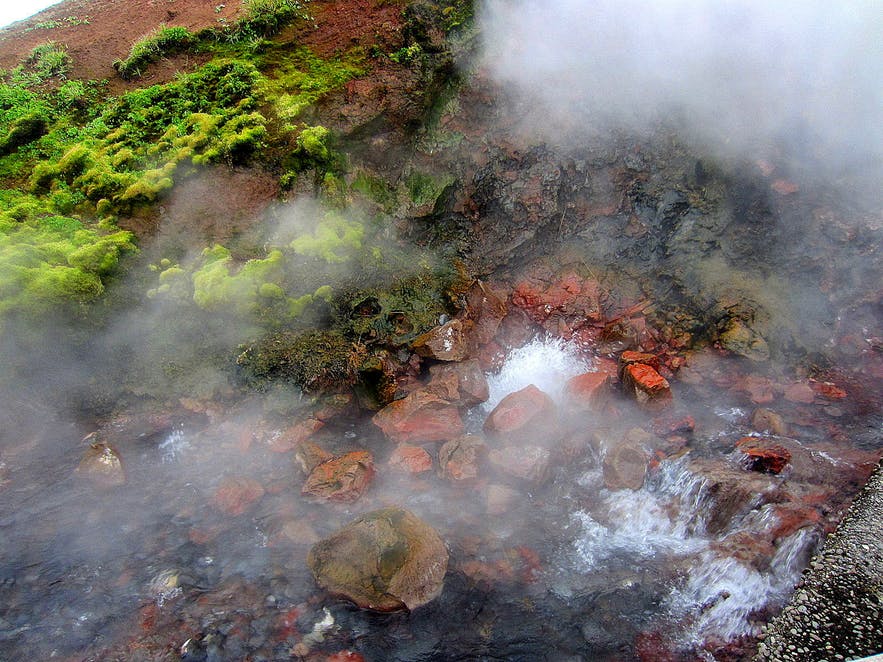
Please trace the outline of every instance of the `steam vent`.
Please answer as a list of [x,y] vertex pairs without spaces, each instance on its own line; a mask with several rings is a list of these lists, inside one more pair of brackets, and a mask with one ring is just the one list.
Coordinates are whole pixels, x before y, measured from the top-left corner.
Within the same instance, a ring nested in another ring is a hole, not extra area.
[[883,193],[883,30],[878,3],[628,2],[613,0],[163,0],[37,0],[0,7],[0,660],[174,660],[700,662],[857,660],[883,654],[883,438]]

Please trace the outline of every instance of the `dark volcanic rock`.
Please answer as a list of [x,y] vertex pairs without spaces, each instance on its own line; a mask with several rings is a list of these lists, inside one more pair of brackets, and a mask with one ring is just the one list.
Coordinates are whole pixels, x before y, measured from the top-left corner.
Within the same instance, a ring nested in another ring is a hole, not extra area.
[[432,527],[408,511],[398,508],[387,508],[365,514],[312,547],[307,562],[318,584],[330,592],[347,598],[362,608],[381,611],[412,610],[434,599],[441,593],[448,562],[448,553],[443,541]]

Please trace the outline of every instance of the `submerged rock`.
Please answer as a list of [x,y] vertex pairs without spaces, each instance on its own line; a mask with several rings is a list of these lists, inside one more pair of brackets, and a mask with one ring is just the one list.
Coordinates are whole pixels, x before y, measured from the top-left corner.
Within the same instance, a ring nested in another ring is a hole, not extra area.
[[87,450],[76,469],[76,473],[86,477],[101,487],[114,487],[124,485],[126,481],[126,473],[118,452],[110,446],[101,442],[93,442]]
[[315,467],[308,477],[302,489],[302,494],[331,501],[346,502],[352,502],[356,500],[364,493],[374,476],[374,467],[373,456],[368,451],[354,451],[322,463]]
[[245,477],[228,477],[223,480],[213,495],[212,504],[219,510],[228,515],[241,515],[257,503],[265,495],[265,489],[258,481]]
[[511,477],[538,485],[542,484],[549,478],[550,472],[551,455],[548,449],[534,445],[520,444],[516,445],[509,445],[494,449],[489,454],[489,459],[492,464]]
[[391,403],[375,414],[372,420],[391,440],[397,443],[415,443],[437,441],[446,441],[466,431],[458,408],[446,400],[427,390],[423,389],[411,393],[404,398]]
[[652,437],[641,429],[635,429],[627,433],[620,442],[606,447],[602,468],[605,487],[611,490],[618,490],[625,489],[638,490],[643,486],[647,471],[649,458],[643,443],[643,439]]
[[439,461],[439,475],[443,478],[456,482],[476,479],[479,475],[479,463],[487,448],[482,438],[476,435],[468,434],[446,442],[440,449],[438,457]]
[[413,610],[436,598],[441,593],[448,564],[448,552],[442,539],[432,527],[408,511],[393,507],[367,513],[313,546],[309,553],[307,562],[318,584],[329,592],[342,596],[361,608],[382,611]]

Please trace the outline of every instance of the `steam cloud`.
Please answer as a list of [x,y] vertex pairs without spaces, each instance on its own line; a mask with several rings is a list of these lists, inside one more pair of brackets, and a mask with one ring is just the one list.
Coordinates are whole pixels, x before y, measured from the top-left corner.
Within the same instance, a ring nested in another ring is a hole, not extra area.
[[541,3],[518,0],[487,0],[480,14],[485,50],[485,66],[492,76],[539,110],[533,120],[554,136],[587,126],[600,131],[610,127],[639,130],[661,120],[681,120],[697,140],[727,156],[754,154],[758,146],[783,145],[811,150],[797,156],[819,156],[837,170],[880,161],[883,151],[883,14],[875,1],[829,3],[818,0],[796,0],[768,3],[745,0],[706,2],[702,0],[553,0]]

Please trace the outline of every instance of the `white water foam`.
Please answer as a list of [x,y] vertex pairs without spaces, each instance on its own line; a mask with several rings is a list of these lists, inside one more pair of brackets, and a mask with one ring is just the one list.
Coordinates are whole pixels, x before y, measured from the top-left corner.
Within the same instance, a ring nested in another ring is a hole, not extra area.
[[592,370],[591,362],[582,357],[577,346],[559,339],[545,339],[537,338],[526,345],[511,352],[499,372],[488,376],[489,398],[483,405],[484,411],[490,411],[507,395],[522,389],[532,384],[547,394],[555,401],[560,401],[565,383],[570,378]]
[[161,461],[164,465],[176,462],[185,452],[191,448],[191,444],[185,435],[183,429],[177,428],[170,432],[162,442],[157,446],[161,454]]

